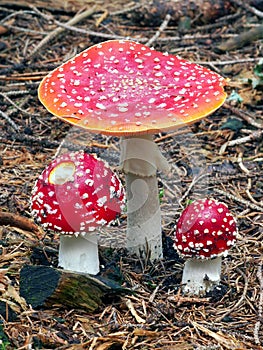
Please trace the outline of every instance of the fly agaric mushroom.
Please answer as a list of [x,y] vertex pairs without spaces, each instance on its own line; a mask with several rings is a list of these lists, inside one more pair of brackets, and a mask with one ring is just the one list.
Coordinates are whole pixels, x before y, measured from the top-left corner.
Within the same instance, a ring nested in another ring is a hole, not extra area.
[[175,234],[175,247],[180,255],[184,258],[189,258],[185,263],[182,280],[184,292],[191,294],[204,294],[214,288],[220,281],[222,256],[226,256],[230,248],[235,244],[237,232],[236,221],[225,204],[212,199],[201,199],[193,202],[183,211],[178,221]]
[[103,161],[94,156],[83,151],[66,153],[54,159],[42,173],[37,180],[33,189],[31,200],[31,210],[33,216],[44,228],[58,232],[60,236],[59,257],[59,266],[65,269],[77,272],[96,274],[99,272],[99,259],[98,254],[97,231],[98,227],[113,222],[122,210],[124,206],[124,193],[123,188],[119,179]]
[[201,119],[213,112],[222,105],[226,97],[224,90],[225,80],[214,72],[199,65],[190,62],[173,55],[156,51],[144,45],[127,40],[111,40],[90,47],[54,70],[44,78],[39,87],[39,99],[49,112],[67,122],[86,129],[92,132],[122,137],[121,146],[120,164],[126,175],[127,199],[127,247],[130,252],[138,254],[145,253],[149,248],[151,261],[162,257],[161,216],[156,173],[157,169],[168,172],[170,167],[153,140],[153,134],[163,131],[173,130]]

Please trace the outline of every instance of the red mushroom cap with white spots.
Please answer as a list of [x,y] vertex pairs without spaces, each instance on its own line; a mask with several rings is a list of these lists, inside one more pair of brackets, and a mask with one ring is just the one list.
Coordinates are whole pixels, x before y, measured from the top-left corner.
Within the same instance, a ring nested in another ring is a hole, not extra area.
[[92,155],[81,151],[79,152],[66,153],[56,158],[43,172],[37,180],[33,189],[31,200],[31,209],[33,217],[44,227],[66,235],[79,234],[94,231],[98,226],[102,226],[110,223],[115,220],[123,209],[125,197],[123,188],[119,178],[115,175],[104,161],[98,159]]
[[224,90],[225,80],[216,73],[204,67],[172,55],[156,51],[144,45],[127,40],[111,40],[92,46],[60,66],[45,77],[39,87],[39,99],[49,112],[67,122],[87,129],[93,132],[119,136],[128,135],[154,133],[161,131],[171,130],[198,120],[213,112],[222,105],[226,97]]
[[175,248],[182,257],[208,259],[223,255],[226,256],[230,248],[235,244],[237,232],[236,221],[225,204],[212,199],[203,199],[195,201],[185,208],[178,221],[175,234]]

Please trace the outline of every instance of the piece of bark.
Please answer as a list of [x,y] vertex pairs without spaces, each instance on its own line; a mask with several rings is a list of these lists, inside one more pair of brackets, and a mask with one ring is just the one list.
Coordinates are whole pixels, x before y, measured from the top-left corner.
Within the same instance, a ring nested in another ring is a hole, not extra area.
[[233,50],[241,48],[251,43],[252,42],[263,38],[263,25],[262,25],[255,27],[248,31],[244,32],[239,35],[228,40],[220,44],[217,48],[220,51],[224,52]]
[[24,298],[26,302],[36,309],[42,307],[50,308],[56,306],[61,306],[69,308],[82,309],[90,312],[94,311],[105,302],[113,297],[117,297],[124,293],[128,292],[128,290],[120,286],[117,282],[98,276],[93,276],[86,274],[81,274],[39,265],[25,265],[20,272],[20,296]]

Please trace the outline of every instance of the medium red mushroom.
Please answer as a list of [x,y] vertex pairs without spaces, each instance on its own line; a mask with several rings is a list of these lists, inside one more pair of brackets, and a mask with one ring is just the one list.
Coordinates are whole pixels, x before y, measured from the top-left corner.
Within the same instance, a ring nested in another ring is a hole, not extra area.
[[77,152],[66,153],[58,157],[51,162],[38,178],[33,189],[31,200],[31,211],[34,218],[46,229],[56,231],[60,235],[59,258],[59,266],[65,269],[77,272],[96,274],[99,272],[99,262],[97,236],[99,227],[110,223],[114,221],[122,210],[124,206],[124,193],[123,188],[119,179],[111,170],[105,162],[90,154],[81,151]]
[[162,257],[161,217],[156,173],[157,169],[169,172],[169,165],[153,140],[153,134],[176,129],[201,119],[213,112],[222,105],[226,97],[224,90],[225,80],[216,73],[206,68],[173,55],[156,51],[144,45],[127,40],[112,40],[95,45],[82,52],[50,73],[41,83],[39,87],[39,98],[48,111],[65,121],[93,132],[122,137],[121,146],[120,164],[126,175],[127,199],[127,247],[130,252],[140,255],[141,251],[145,255],[149,249],[151,261]]
[[188,259],[185,263],[182,280],[184,293],[195,294],[204,294],[214,288],[220,281],[222,256],[227,256],[229,249],[236,243],[237,230],[236,221],[225,204],[212,199],[201,199],[193,202],[183,211],[177,223],[175,234],[175,247],[181,256]]

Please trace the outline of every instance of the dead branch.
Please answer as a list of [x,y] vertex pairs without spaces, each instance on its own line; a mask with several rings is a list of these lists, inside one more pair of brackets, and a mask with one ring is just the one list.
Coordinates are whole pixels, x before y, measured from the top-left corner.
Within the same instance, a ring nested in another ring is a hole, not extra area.
[[169,14],[167,14],[163,22],[159,28],[158,30],[153,37],[149,39],[145,45],[151,46],[158,38],[161,34],[166,28],[168,25],[171,18],[171,15]]
[[242,204],[246,206],[247,207],[251,208],[251,209],[259,211],[261,213],[263,213],[263,207],[262,207],[244,199],[240,197],[238,197],[228,192],[215,188],[214,191],[215,192],[226,197]]
[[252,13],[260,18],[263,18],[263,12],[252,6],[248,3],[241,0],[231,0],[232,2],[245,9]]
[[19,132],[20,131],[20,127],[10,118],[7,114],[0,110],[0,114],[10,125],[16,132]]
[[228,141],[221,146],[219,153],[222,154],[224,153],[227,147],[231,147],[233,146],[242,144],[262,138],[263,134],[263,130],[261,130],[257,131],[251,132],[251,134],[247,136],[240,138],[234,140]]
[[[26,58],[26,59],[30,59],[33,57],[37,54],[52,40],[64,32],[65,28],[59,27],[58,27],[41,40],[37,46],[30,53]],[[65,24],[71,26],[72,26],[76,24],[82,20],[90,16],[95,12],[96,6],[92,7],[92,8],[80,13],[78,13],[71,19]],[[35,11],[43,15],[41,12],[39,12],[35,7]]]
[[234,107],[229,104],[225,102],[224,104],[224,108],[225,107],[231,111],[231,112],[240,117],[244,120],[249,124],[252,126],[257,127],[255,128],[263,129],[263,123],[257,123],[259,122],[255,121],[254,116],[253,116],[247,112],[241,110],[241,109]]
[[263,25],[258,26],[240,34],[222,43],[216,48],[220,51],[224,52],[233,50],[241,48],[255,41],[263,38]]
[[35,116],[40,116],[40,114],[36,113],[28,112],[17,105],[15,104],[11,98],[7,96],[8,95],[2,92],[0,92],[0,96],[3,98],[16,109],[22,113],[26,115]]
[[15,227],[19,228],[23,230],[29,231],[34,233],[38,239],[44,238],[44,234],[43,230],[30,219],[24,217],[17,214],[0,211],[0,225],[7,226]]

